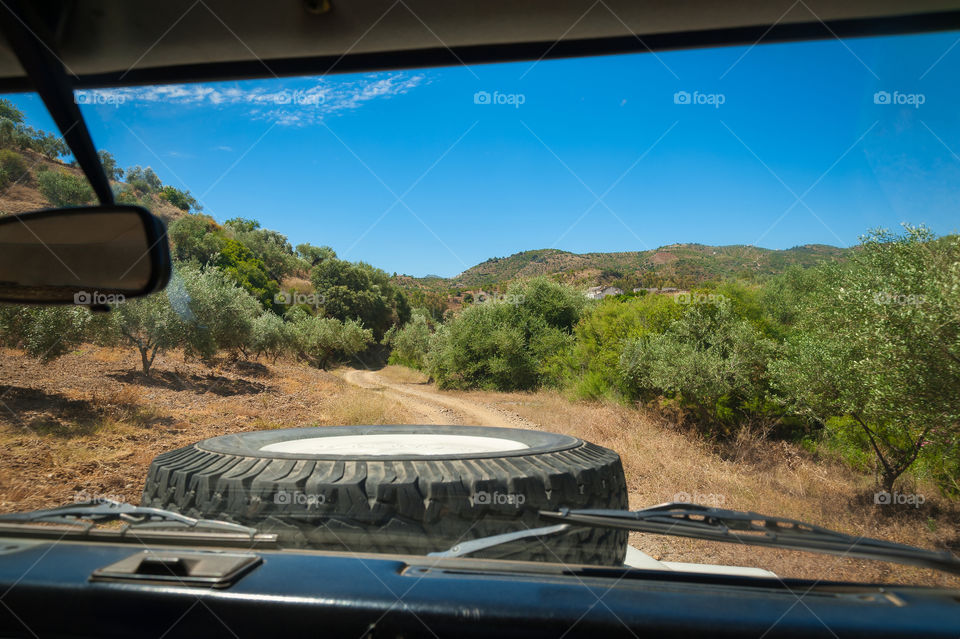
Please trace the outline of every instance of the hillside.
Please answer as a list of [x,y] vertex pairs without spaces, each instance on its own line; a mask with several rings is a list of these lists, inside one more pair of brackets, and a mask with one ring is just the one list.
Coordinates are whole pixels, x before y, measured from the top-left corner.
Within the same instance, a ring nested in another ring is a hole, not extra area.
[[824,261],[842,258],[847,249],[826,245],[805,245],[783,250],[768,249],[745,245],[713,246],[698,244],[674,244],[647,251],[578,254],[555,249],[543,249],[526,251],[502,258],[491,258],[452,278],[399,276],[399,285],[409,289],[436,292],[481,289],[496,289],[513,280],[537,276],[546,276],[576,286],[587,286],[616,283],[627,286],[671,286],[687,288],[712,280],[733,277],[753,278],[778,274],[792,266],[809,267]]
[[[24,213],[54,206],[38,189],[37,175],[44,170],[58,171],[79,177],[83,176],[82,171],[77,167],[66,164],[57,160],[52,160],[35,150],[24,148],[17,151],[28,167],[28,175],[13,177],[14,183],[0,191],[0,215]],[[155,214],[169,222],[182,216],[186,213],[155,194],[146,194],[141,197],[138,203],[143,204]],[[113,182],[116,191],[123,191],[126,187],[125,182]],[[96,204],[94,200],[89,204]]]

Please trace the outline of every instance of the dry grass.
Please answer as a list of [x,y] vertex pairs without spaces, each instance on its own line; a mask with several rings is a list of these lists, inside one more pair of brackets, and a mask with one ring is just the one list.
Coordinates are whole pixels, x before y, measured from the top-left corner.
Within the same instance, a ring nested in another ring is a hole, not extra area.
[[390,365],[377,371],[379,375],[388,381],[399,383],[426,384],[428,381],[428,375],[420,371],[403,366]]
[[0,349],[0,510],[9,511],[56,506],[84,495],[106,495],[138,503],[149,463],[159,453],[224,433],[272,428],[352,424],[405,423],[411,418],[403,407],[372,392],[348,386],[331,373],[283,361],[273,364],[220,362],[212,369],[184,359],[178,352],[158,355],[151,378],[145,379],[137,372],[138,357],[133,351],[88,346],[44,366],[13,349]]

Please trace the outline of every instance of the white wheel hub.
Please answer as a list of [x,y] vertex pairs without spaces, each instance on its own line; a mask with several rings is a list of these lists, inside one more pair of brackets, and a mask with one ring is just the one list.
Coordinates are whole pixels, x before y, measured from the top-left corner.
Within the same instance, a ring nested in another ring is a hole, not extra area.
[[374,434],[307,438],[274,443],[260,448],[262,452],[354,456],[385,456],[389,455],[426,456],[506,452],[526,449],[530,447],[522,442],[500,438],[444,434],[391,433],[387,434]]

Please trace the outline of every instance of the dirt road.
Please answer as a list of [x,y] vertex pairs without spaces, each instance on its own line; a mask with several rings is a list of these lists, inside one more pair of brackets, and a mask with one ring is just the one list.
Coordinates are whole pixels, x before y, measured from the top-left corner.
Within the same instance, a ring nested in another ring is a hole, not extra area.
[[453,424],[510,427],[516,428],[539,429],[539,425],[501,408],[435,390],[431,385],[424,383],[401,382],[389,381],[376,371],[366,370],[349,370],[343,376],[344,380],[356,386],[381,393],[401,403],[409,410],[419,416],[423,423],[432,424]]

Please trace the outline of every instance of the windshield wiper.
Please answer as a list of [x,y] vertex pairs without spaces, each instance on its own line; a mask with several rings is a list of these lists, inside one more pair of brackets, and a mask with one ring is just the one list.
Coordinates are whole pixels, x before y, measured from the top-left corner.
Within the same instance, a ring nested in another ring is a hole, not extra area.
[[633,531],[760,546],[766,546],[823,553],[918,566],[960,574],[960,559],[947,551],[934,551],[866,537],[849,535],[797,520],[763,515],[753,512],[722,509],[687,503],[668,503],[634,511],[598,509],[572,509],[562,508],[558,511],[539,511],[542,518],[564,523],[472,540],[433,556],[456,557],[526,538],[545,536],[562,532],[573,526],[620,528]]
[[255,528],[220,520],[196,519],[171,511],[157,508],[140,506],[106,499],[66,505],[55,508],[5,514],[0,515],[0,523],[5,522],[30,523],[35,522],[60,523],[84,525],[89,529],[99,523],[111,521],[122,521],[130,528],[159,528],[168,529],[172,527],[191,529],[246,534],[252,539],[260,532]]

